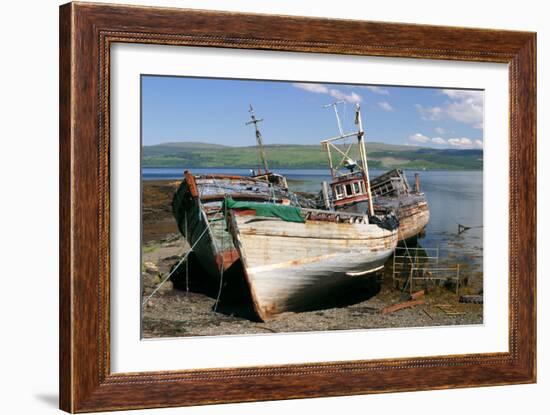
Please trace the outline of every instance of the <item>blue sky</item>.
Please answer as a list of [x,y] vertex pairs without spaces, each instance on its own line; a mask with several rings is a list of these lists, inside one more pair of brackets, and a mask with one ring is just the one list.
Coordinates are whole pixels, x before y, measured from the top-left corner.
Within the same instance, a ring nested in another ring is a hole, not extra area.
[[248,107],[252,104],[258,118],[265,119],[260,125],[265,144],[318,144],[321,140],[337,135],[337,126],[333,110],[322,107],[337,100],[344,100],[339,109],[346,132],[354,130],[353,113],[356,101],[360,103],[367,141],[439,148],[482,148],[483,132],[483,92],[474,90],[457,90],[433,88],[308,83],[157,76],[143,75],[142,80],[142,139],[144,145],[184,141],[196,141],[237,146],[255,146],[254,127],[245,124],[249,119]]

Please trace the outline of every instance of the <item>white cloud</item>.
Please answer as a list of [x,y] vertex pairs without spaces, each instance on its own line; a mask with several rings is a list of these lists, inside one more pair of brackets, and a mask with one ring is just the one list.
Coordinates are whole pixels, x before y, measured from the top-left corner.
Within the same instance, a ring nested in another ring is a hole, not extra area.
[[325,86],[320,84],[310,83],[293,83],[292,85],[297,88],[310,92],[315,93],[321,93],[325,94],[329,92],[329,89]]
[[440,127],[435,127],[435,132],[441,135],[445,133],[447,131],[444,128]]
[[448,139],[448,142],[451,146],[459,148],[472,148],[473,146],[473,142],[472,140],[468,138],[463,137],[461,138],[452,138]]
[[443,145],[441,144],[446,144],[446,140],[440,137],[435,137],[431,139],[432,142],[436,144]]
[[330,89],[329,92],[330,95],[338,100],[343,100],[347,102],[352,103],[361,102],[362,100],[361,96],[353,92],[350,94],[346,94],[343,92],[337,89]]
[[420,133],[416,133],[411,135],[410,135],[405,143],[407,145],[416,146],[430,144],[444,147],[449,148],[468,149],[483,148],[483,144],[482,140],[478,139],[472,139],[465,137],[451,138],[447,140],[441,137],[435,137],[431,138]]
[[411,141],[417,143],[426,143],[430,141],[430,138],[420,133],[416,133],[412,135],[411,134],[408,138],[410,142]]
[[391,105],[391,104],[385,101],[380,101],[382,102],[378,102],[378,106],[385,111],[392,112],[390,111],[394,111],[394,109]]
[[483,116],[484,98],[483,91],[442,89],[442,93],[450,99],[445,103],[443,107],[439,106],[430,107],[419,104],[414,104],[421,115],[422,119],[426,120],[435,121],[445,118],[449,118],[462,123],[468,124],[478,129],[483,129]]
[[329,95],[338,100],[343,100],[350,103],[362,102],[362,97],[354,92],[347,94],[338,89],[334,89],[326,87],[325,85],[312,83],[293,83],[292,85],[297,88],[313,93],[320,94],[325,94]]
[[437,106],[433,107],[426,107],[419,104],[415,104],[415,106],[420,113],[423,120],[436,121],[441,119],[444,114],[444,110],[440,107]]
[[474,90],[452,89],[442,89],[442,93],[453,99],[462,100],[468,99],[472,99],[476,101],[481,101],[482,103],[483,97],[483,91],[479,90]]
[[376,86],[364,86],[365,89],[367,89],[372,92],[379,95],[389,95],[389,91],[387,89]]
[[453,100],[448,105],[446,111],[449,116],[453,119],[460,122],[473,125],[475,128],[482,129],[483,127],[483,91],[442,90],[443,93]]

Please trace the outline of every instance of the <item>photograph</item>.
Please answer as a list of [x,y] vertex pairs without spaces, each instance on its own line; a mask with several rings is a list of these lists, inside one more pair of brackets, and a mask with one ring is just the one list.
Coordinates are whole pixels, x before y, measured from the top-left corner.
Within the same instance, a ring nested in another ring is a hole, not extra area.
[[[58,162],[57,170],[33,161],[8,168],[37,176],[12,183],[34,202],[5,204],[22,212],[27,224],[42,197],[60,194],[54,206],[59,221],[39,220],[38,227],[51,226],[55,235],[37,244],[44,232],[21,232],[21,220],[5,214],[21,238],[7,238],[24,256],[7,261],[20,267],[29,261],[29,252],[38,253],[37,263],[56,262],[57,284],[40,276],[28,320],[7,333],[27,332],[17,347],[51,336],[58,359],[35,359],[34,366],[56,364],[47,371],[58,387],[56,396],[40,385],[20,385],[41,401],[58,399],[57,407],[69,413],[140,410],[194,411],[194,406],[212,405],[204,410],[241,413],[245,409],[321,413],[387,410],[388,405],[408,411],[461,413],[472,407],[516,413],[543,395],[538,379],[541,345],[537,274],[545,266],[537,261],[537,184],[538,144],[537,101],[545,101],[536,80],[542,65],[536,45],[547,26],[533,9],[466,5],[453,9],[408,7],[348,4],[291,8],[265,3],[223,5],[185,4],[107,4],[93,1],[62,4],[47,20],[41,7],[31,17],[45,27],[43,38],[54,34],[50,49],[36,48],[21,54],[25,65],[15,65],[24,82],[8,82],[25,114],[6,141],[18,143],[21,157],[29,155],[29,140],[15,139],[30,127],[39,159]],[[20,87],[49,87],[57,98],[44,103],[29,124],[28,100]],[[46,303],[58,310],[58,331],[43,319]],[[44,131],[58,132],[58,147],[44,140]],[[37,72],[35,62],[47,62],[46,55],[59,61]],[[42,181],[49,174],[57,180],[50,191]],[[58,82],[40,78],[43,71],[51,71]],[[16,379],[29,357],[17,362]],[[53,17],[59,24],[59,32],[49,31]],[[14,400],[14,407],[30,400],[23,395]],[[57,236],[58,252],[48,252]]]
[[143,339],[197,336],[245,335],[300,332],[483,325],[483,196],[484,90],[433,86],[387,85],[194,77],[145,74],[140,75],[141,183],[141,334]]

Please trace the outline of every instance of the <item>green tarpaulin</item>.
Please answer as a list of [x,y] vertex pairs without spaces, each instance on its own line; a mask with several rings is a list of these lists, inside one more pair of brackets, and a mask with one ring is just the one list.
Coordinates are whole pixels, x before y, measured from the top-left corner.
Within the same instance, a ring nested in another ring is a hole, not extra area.
[[299,208],[292,206],[269,203],[265,203],[241,201],[235,201],[230,197],[225,197],[223,209],[233,209],[254,210],[257,216],[264,217],[277,217],[285,221],[292,222],[304,223],[305,221],[301,214],[301,210]]

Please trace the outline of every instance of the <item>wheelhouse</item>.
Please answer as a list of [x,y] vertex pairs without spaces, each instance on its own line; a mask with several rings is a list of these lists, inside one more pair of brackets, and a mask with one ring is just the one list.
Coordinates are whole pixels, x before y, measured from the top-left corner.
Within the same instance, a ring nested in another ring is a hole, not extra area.
[[[364,134],[360,111],[360,106],[356,102],[355,115],[355,122],[358,132],[344,133],[337,106],[344,101],[339,101],[324,107],[332,107],[335,113],[339,132],[338,136],[321,141],[327,156],[332,180],[330,184],[330,195],[327,183],[323,184],[322,193],[324,205],[331,208],[346,207],[351,206],[351,210],[359,210],[366,211],[370,216],[374,215],[370,185]],[[355,207],[360,201],[365,208],[359,205]]]
[[343,205],[356,203],[362,201],[369,201],[369,196],[367,190],[367,184],[365,181],[363,174],[350,174],[348,175],[339,177],[339,178],[331,183],[332,192],[334,200],[334,206],[343,206]]

